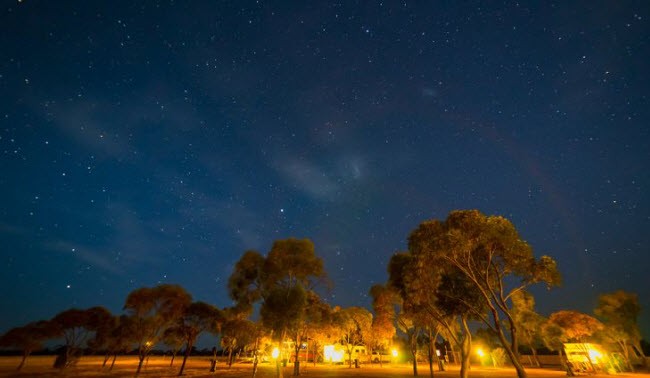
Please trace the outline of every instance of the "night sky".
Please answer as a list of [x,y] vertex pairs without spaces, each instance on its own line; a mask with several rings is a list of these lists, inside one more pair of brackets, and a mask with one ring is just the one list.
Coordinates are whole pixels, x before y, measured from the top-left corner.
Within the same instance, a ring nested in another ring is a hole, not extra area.
[[160,283],[179,283],[197,299],[228,307],[226,284],[234,264],[247,248],[266,254],[276,238],[312,238],[335,287],[325,295],[331,305],[370,305],[369,286],[387,280],[386,266],[391,254],[406,248],[407,235],[424,219],[444,219],[452,209],[475,209],[509,218],[538,256],[549,254],[557,260],[565,282],[559,290],[535,289],[539,313],[546,315],[563,308],[592,313],[598,295],[620,289],[638,293],[644,311],[641,316],[643,336],[650,337],[650,64],[650,3],[646,1],[525,2],[303,1],[4,1],[0,13],[0,287],[0,331],[52,316],[67,308],[101,305],[118,314],[130,290]]

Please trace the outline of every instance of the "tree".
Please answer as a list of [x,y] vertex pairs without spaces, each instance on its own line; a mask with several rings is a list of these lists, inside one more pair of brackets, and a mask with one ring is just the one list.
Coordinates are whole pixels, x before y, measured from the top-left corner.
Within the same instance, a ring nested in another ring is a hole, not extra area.
[[164,330],[175,323],[185,312],[191,301],[191,296],[179,285],[161,284],[152,288],[146,287],[134,290],[127,297],[124,308],[131,318],[132,330],[131,338],[137,347],[139,360],[136,375],[140,373],[144,360],[163,335]]
[[[468,323],[474,313],[486,307],[480,302],[478,290],[452,266],[443,264],[436,264],[429,250],[420,248],[412,248],[407,252],[397,253],[392,256],[388,266],[389,278],[388,286],[397,293],[401,309],[398,318],[398,324],[401,330],[407,334],[414,360],[413,373],[417,376],[417,365],[415,361],[415,355],[417,351],[417,338],[423,327],[431,329],[439,329],[445,333],[460,350],[461,358],[460,377],[466,378],[469,373],[471,342],[471,334]],[[434,374],[431,366],[429,374]],[[430,342],[435,342],[432,336]]]
[[[390,345],[392,338],[396,333],[396,329],[394,325],[395,317],[394,298],[394,294],[388,287],[377,284],[372,286],[369,292],[372,298],[372,305],[375,315],[372,320],[370,336],[367,341],[366,345],[370,347],[370,355],[372,358],[372,352],[376,350],[386,350]],[[378,353],[379,361],[381,367],[383,362],[381,357],[383,353]]]
[[172,326],[164,331],[162,336],[161,341],[171,349],[172,356],[170,360],[170,367],[172,367],[175,360],[176,355],[181,349],[185,343],[185,334],[183,329],[179,326]]
[[103,365],[104,367],[110,355],[112,358],[111,365],[109,370],[113,369],[118,353],[125,353],[130,350],[132,343],[132,336],[135,332],[136,323],[133,318],[126,315],[122,315],[114,318],[108,331],[105,345],[107,353]]
[[341,309],[335,313],[335,322],[340,327],[342,335],[342,341],[345,346],[348,357],[349,368],[352,366],[352,354],[355,346],[364,345],[364,338],[370,333],[372,321],[372,315],[367,309],[360,307],[354,306],[347,308]]
[[21,370],[25,364],[26,360],[32,352],[43,348],[43,343],[47,340],[56,337],[57,333],[51,322],[47,321],[37,321],[20,327],[12,328],[0,337],[0,347],[12,347],[22,349],[22,358],[16,370]]
[[588,337],[593,335],[595,333],[604,329],[604,325],[594,317],[580,312],[568,310],[562,310],[551,314],[549,320],[563,329],[567,341],[573,342],[584,343]]
[[[261,322],[271,332],[278,343],[278,348],[282,354],[283,349],[281,344],[285,341],[288,332],[299,327],[304,316],[307,303],[307,292],[312,290],[318,279],[324,279],[325,275],[322,259],[316,256],[313,243],[308,239],[299,239],[291,238],[275,241],[266,258],[255,251],[247,251],[236,264],[228,282],[230,296],[237,302],[237,307],[250,310],[255,302],[261,302],[260,311]],[[276,362],[276,372],[278,377],[282,377],[281,360],[286,356],[280,356]],[[294,375],[300,375],[299,360],[294,363]]]
[[64,368],[76,362],[82,349],[90,339],[94,336],[96,332],[109,323],[112,316],[108,310],[103,307],[93,307],[86,310],[70,309],[57,314],[51,321],[57,335],[64,338],[65,345],[61,353],[55,361],[55,367],[60,368]]
[[531,350],[536,367],[541,367],[541,363],[537,354],[537,350],[536,346],[540,338],[539,331],[545,320],[543,317],[535,312],[535,301],[532,294],[525,290],[521,290],[513,294],[512,299],[512,317],[519,330],[518,334],[521,345],[527,345]]
[[[535,258],[529,245],[521,239],[513,225],[505,218],[498,216],[485,216],[476,210],[452,211],[444,222],[434,220],[422,222],[409,236],[409,250],[415,253],[422,253],[431,257],[430,264],[453,267],[477,290],[490,316],[485,315],[480,307],[474,310],[474,315],[496,332],[519,377],[526,378],[526,373],[519,359],[517,325],[511,315],[509,302],[513,294],[535,283],[546,283],[549,288],[560,283],[560,277],[555,262],[550,256],[543,256],[539,259]],[[505,333],[509,333],[509,340]]]
[[206,303],[199,301],[190,304],[178,319],[176,324],[170,328],[181,336],[185,344],[185,351],[182,364],[179,371],[178,375],[182,377],[187,360],[198,337],[202,332],[216,328],[218,323],[223,322],[223,313],[216,307]]
[[565,360],[562,356],[563,350],[563,343],[567,341],[568,339],[564,329],[557,324],[547,319],[542,324],[540,328],[540,335],[544,344],[549,350],[553,351],[557,351],[559,356],[562,367],[566,370],[566,364]]
[[222,327],[221,339],[220,341],[223,350],[228,352],[228,367],[232,367],[233,358],[233,354],[235,350],[251,343],[256,336],[256,327],[253,322],[245,318],[245,314],[238,312],[233,308],[225,310],[225,320]]
[[[549,322],[553,323],[563,330],[563,335],[566,341],[582,343],[586,342],[586,339],[594,334],[603,330],[604,326],[600,321],[586,314],[575,311],[563,310],[551,314],[549,318]],[[589,353],[586,356],[593,371],[596,371],[595,367]]]
[[638,325],[638,319],[641,309],[639,304],[637,295],[621,290],[615,292],[599,295],[598,304],[594,312],[596,316],[602,320],[606,328],[607,335],[619,346],[630,368],[633,366],[630,359],[628,346],[633,346],[642,357],[642,362],[644,366],[647,364],[641,345],[641,337]]

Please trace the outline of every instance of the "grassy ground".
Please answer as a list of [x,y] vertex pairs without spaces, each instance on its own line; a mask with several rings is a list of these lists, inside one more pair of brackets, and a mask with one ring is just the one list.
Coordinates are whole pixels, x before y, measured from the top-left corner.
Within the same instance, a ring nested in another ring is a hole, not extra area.
[[[81,358],[75,366],[62,370],[51,368],[55,357],[43,356],[34,356],[29,358],[21,371],[17,372],[16,368],[21,360],[17,357],[0,357],[0,377],[44,378],[49,377],[133,377],[137,367],[137,358],[133,356],[119,356],[112,371],[101,367],[103,358],[90,356]],[[377,364],[367,364],[357,369],[341,365],[316,365],[302,363],[301,377],[339,377],[378,378],[382,377],[405,378],[413,376],[412,366],[404,364],[385,364],[381,367]],[[218,377],[241,378],[252,376],[252,365],[243,363],[235,364],[230,370],[222,363],[217,364],[217,372],[209,373],[210,363],[209,357],[190,357],[183,376],[194,377]],[[173,367],[169,367],[170,357],[153,356],[143,368],[140,377],[176,377],[182,360],[177,357]],[[474,366],[470,372],[470,378],[517,377],[513,368],[486,368]],[[530,378],[558,378],[567,376],[565,372],[555,369],[536,369],[530,368],[526,370]],[[259,365],[258,378],[275,378],[275,366],[265,362]],[[458,367],[450,366],[447,372],[434,372],[435,378],[455,378],[459,376]],[[616,377],[650,378],[650,374],[634,373],[616,374]],[[429,377],[428,365],[419,365],[419,376]],[[291,365],[284,368],[284,377],[290,377],[294,371]],[[589,377],[605,377],[605,375],[590,375]]]

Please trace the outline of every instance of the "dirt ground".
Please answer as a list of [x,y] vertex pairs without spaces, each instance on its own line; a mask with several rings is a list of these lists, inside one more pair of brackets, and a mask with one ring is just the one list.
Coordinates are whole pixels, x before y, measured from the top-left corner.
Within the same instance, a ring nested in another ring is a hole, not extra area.
[[[16,368],[21,360],[17,357],[0,357],[0,377],[35,377],[133,377],[137,367],[137,358],[133,356],[118,357],[113,370],[101,367],[102,357],[83,357],[75,366],[62,370],[51,368],[55,357],[45,356],[31,356],[19,373]],[[359,369],[341,365],[316,365],[303,363],[300,376],[305,377],[341,377],[374,378],[386,377],[399,378],[413,377],[412,366],[407,364],[362,365]],[[243,363],[235,364],[230,370],[222,363],[217,364],[217,372],[209,373],[210,363],[209,357],[193,357],[188,360],[184,375],[188,377],[220,377],[237,378],[252,377],[252,365]],[[140,377],[176,377],[182,360],[178,357],[170,368],[170,357],[152,356],[143,368]],[[517,377],[513,368],[489,368],[473,366],[470,372],[470,378],[509,377]],[[566,373],[557,369],[538,369],[530,368],[526,370],[530,378],[555,378],[566,377]],[[259,365],[258,378],[275,378],[275,366],[265,362]],[[454,378],[459,376],[458,367],[449,366],[447,372],[434,371],[434,378]],[[650,378],[650,373],[625,373],[614,375],[618,378]],[[419,365],[419,376],[428,377],[429,373],[427,365]],[[293,365],[284,368],[284,377],[292,377]],[[612,376],[598,374],[587,376],[596,378]]]

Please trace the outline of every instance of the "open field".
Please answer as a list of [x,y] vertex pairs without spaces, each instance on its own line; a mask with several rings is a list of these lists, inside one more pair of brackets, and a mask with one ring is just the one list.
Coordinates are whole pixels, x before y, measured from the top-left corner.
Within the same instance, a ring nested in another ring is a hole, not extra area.
[[[102,358],[93,356],[81,358],[77,365],[62,371],[52,368],[54,356],[33,356],[28,359],[24,368],[19,373],[15,370],[20,361],[19,357],[0,357],[0,377],[119,377],[133,377],[137,366],[137,358],[133,356],[119,357],[112,371],[107,368],[101,368]],[[341,365],[322,365],[304,364],[300,375],[304,377],[343,377],[374,378],[387,377],[402,378],[413,377],[411,365],[403,364],[365,365],[357,369]],[[252,364],[239,363],[228,369],[223,363],[219,363],[216,372],[209,373],[210,361],[208,357],[190,357],[183,376],[194,377],[227,377],[238,378],[251,377]],[[182,359],[177,357],[173,367],[169,367],[170,357],[152,356],[141,372],[140,377],[176,377]],[[473,366],[470,374],[471,378],[494,377],[516,377],[515,370],[508,368],[489,368]],[[565,372],[555,369],[538,369],[528,368],[528,373],[531,378],[558,378],[566,376]],[[275,378],[274,364],[260,364],[257,378]],[[444,378],[458,377],[458,367],[450,366],[447,372],[435,372],[435,377]],[[616,374],[615,377],[650,378],[650,374],[634,373]],[[419,365],[419,376],[428,377],[428,365]],[[291,365],[284,369],[285,378],[291,376],[293,370]],[[591,375],[588,377],[613,377],[605,375]]]

